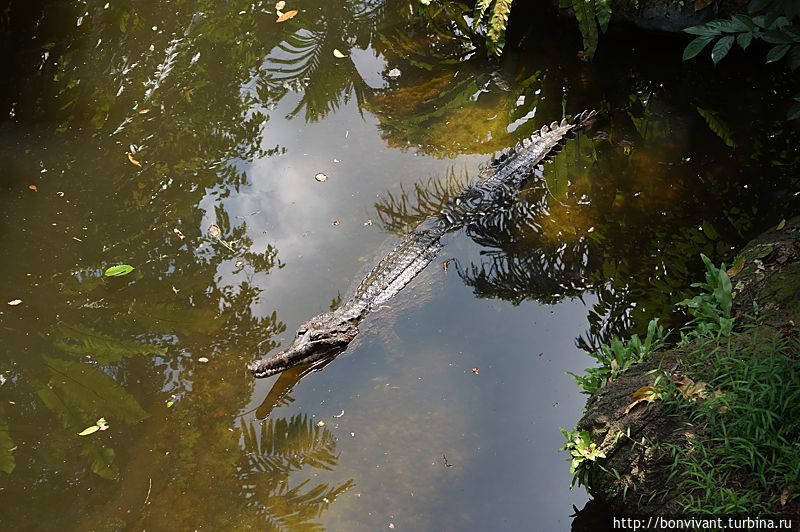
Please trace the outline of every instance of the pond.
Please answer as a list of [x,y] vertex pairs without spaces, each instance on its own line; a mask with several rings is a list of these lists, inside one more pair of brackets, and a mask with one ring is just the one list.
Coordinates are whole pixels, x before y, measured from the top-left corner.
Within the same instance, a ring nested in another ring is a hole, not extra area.
[[[531,26],[511,33],[503,60],[488,60],[459,23],[460,5],[445,0],[420,15],[416,1],[290,1],[280,22],[273,2],[12,1],[4,14],[0,108],[2,290],[0,316],[0,525],[8,530],[319,529],[342,530],[567,530],[589,497],[581,488],[569,489],[571,477],[559,427],[573,427],[586,401],[570,376],[593,364],[587,353],[614,336],[642,332],[651,316],[667,316],[701,271],[700,252],[720,262],[749,238],[798,210],[797,128],[783,121],[782,94],[789,90],[780,70],[740,56],[718,66],[679,62],[684,39],[616,30],[604,36],[594,63],[578,61],[579,36],[571,19],[520,14]],[[337,305],[401,235],[435,213],[498,153],[547,124],[585,109],[600,111],[594,129],[581,133],[519,192],[501,217],[447,236],[441,255],[400,294],[366,319],[353,346],[318,372],[294,371],[256,382],[245,365],[287,345],[298,324]],[[135,269],[122,277],[106,277],[104,270],[125,263]]]

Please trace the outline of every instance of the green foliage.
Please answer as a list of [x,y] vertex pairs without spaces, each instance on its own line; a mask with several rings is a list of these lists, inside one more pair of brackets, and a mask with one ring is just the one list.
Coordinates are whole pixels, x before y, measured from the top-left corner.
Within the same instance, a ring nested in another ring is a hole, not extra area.
[[608,26],[612,13],[611,0],[562,0],[561,7],[571,7],[576,17],[583,40],[584,47],[583,56],[585,60],[590,60],[594,55],[596,51],[599,39],[598,25],[603,34]]
[[475,3],[473,26],[473,31],[478,31],[482,24],[486,23],[486,42],[489,53],[496,56],[501,55],[505,42],[505,35],[512,4],[513,0],[479,0]]
[[561,449],[570,453],[571,457],[570,472],[573,476],[570,486],[571,490],[576,483],[580,486],[588,486],[592,463],[599,458],[606,458],[605,454],[598,448],[596,443],[592,442],[590,432],[583,430],[575,430],[570,432],[561,427],[561,432],[567,440],[565,444]]
[[[748,7],[750,14],[764,12],[756,17],[737,13],[727,20],[721,19],[684,29],[684,32],[697,36],[684,49],[683,60],[694,58],[709,44],[716,41],[711,51],[712,61],[716,64],[727,56],[735,42],[742,50],[746,50],[754,39],[774,45],[768,51],[765,59],[767,64],[785,59],[790,70],[795,71],[800,65],[800,25],[796,19],[800,16],[800,2],[788,0],[752,0]],[[800,118],[800,93],[793,98],[793,102],[787,114],[789,120]]]
[[732,285],[724,266],[724,262],[718,269],[705,254],[700,254],[706,268],[706,283],[694,283],[690,286],[697,288],[702,288],[702,292],[692,298],[681,301],[676,305],[687,307],[689,314],[694,318],[692,322],[694,326],[689,333],[682,333],[685,341],[697,335],[725,336],[729,335],[732,329],[734,320],[731,316],[732,304]]
[[800,473],[800,459],[796,443],[800,437],[800,418],[795,414],[800,395],[800,362],[795,356],[800,348],[798,339],[789,340],[777,334],[766,336],[755,327],[750,331],[736,333],[722,345],[716,340],[708,338],[700,342],[689,358],[696,361],[690,372],[707,377],[709,390],[714,389],[705,401],[686,401],[677,393],[666,398],[668,406],[685,414],[694,426],[703,427],[704,437],[692,439],[692,445],[668,446],[672,456],[671,474],[679,479],[677,492],[682,494],[681,503],[685,512],[694,514],[745,513],[770,513],[798,495],[793,488]]
[[649,322],[646,336],[643,342],[635,333],[626,343],[617,337],[612,338],[610,344],[602,344],[599,353],[590,353],[590,356],[600,363],[599,367],[585,369],[585,375],[581,376],[568,372],[575,380],[583,392],[592,395],[600,389],[636,364],[643,362],[651,353],[663,346],[666,335],[662,326],[658,326],[658,320],[654,319]]

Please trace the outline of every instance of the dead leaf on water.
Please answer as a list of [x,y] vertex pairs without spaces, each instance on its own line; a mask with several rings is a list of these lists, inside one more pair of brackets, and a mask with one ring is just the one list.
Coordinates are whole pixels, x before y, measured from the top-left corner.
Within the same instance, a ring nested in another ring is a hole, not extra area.
[[135,166],[142,168],[142,164],[137,160],[136,160],[130,152],[126,152],[129,162]]
[[148,108],[144,108],[146,109],[140,109],[138,112],[138,114],[145,114],[149,112],[151,110]]
[[626,415],[637,405],[644,402],[651,403],[661,398],[659,392],[651,386],[643,386],[636,390],[631,397],[631,403],[626,408],[622,415]]
[[775,229],[779,230],[782,230],[784,227],[786,223],[786,219],[782,219]]
[[479,372],[480,371],[478,367],[473,367],[471,370],[473,374],[477,375]]
[[347,56],[337,49],[334,49],[333,51],[333,55],[338,58],[343,58]]
[[57,196],[62,197],[66,194],[62,191],[58,191],[56,194]]
[[28,186],[29,189],[37,193],[38,189],[37,185],[33,184],[32,184]]
[[741,272],[745,264],[745,260],[744,256],[739,256],[734,262],[730,269],[727,270],[727,275],[732,278]]
[[221,235],[221,231],[219,227],[214,224],[209,227],[209,233],[214,237],[219,238]]
[[286,21],[294,17],[298,14],[298,10],[291,10],[289,11],[284,13],[279,16],[276,21],[277,23],[281,23]]
[[172,290],[176,295],[178,294],[180,290],[173,286],[172,285]]
[[275,5],[275,9],[279,11],[283,9],[286,5],[286,2],[283,0],[279,0]]
[[315,180],[319,182],[325,182],[328,178],[326,174],[322,173],[319,173],[315,175]]
[[8,305],[12,306],[16,306],[22,303],[22,300],[20,299],[15,299],[8,302]]
[[184,239],[185,237],[184,235],[179,229],[175,228],[173,230],[174,234],[180,238],[180,239]]
[[335,226],[337,226],[341,224],[340,220],[336,219],[332,221],[332,225]]

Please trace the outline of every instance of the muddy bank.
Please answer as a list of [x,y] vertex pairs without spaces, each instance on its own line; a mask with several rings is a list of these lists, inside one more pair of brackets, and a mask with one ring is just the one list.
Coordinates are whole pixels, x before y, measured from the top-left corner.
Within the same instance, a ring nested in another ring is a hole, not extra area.
[[[697,366],[697,342],[679,348],[663,349],[602,388],[589,399],[584,415],[577,424],[577,430],[587,431],[605,458],[599,458],[590,465],[589,490],[594,497],[607,501],[613,513],[624,514],[673,514],[682,512],[685,489],[679,489],[680,472],[671,476],[673,458],[666,450],[672,445],[690,449],[709,437],[704,432],[704,422],[692,422],[669,401],[642,402],[631,408],[632,395],[643,387],[653,386],[659,376],[665,382],[675,383],[687,377],[698,383],[707,379],[714,368],[702,369]],[[752,241],[742,250],[730,269],[733,301],[734,332],[714,345],[720,358],[737,356],[737,345],[757,336],[767,341],[773,338],[797,339],[800,320],[800,216],[777,228],[768,231]],[[797,513],[800,503],[790,487],[784,489],[774,513]],[[722,487],[737,490],[735,483],[746,483],[748,478],[739,478]]]

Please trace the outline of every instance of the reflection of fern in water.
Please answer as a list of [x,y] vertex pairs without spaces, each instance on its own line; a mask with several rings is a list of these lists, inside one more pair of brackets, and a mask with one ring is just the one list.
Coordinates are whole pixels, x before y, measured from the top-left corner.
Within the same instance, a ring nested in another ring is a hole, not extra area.
[[270,530],[293,530],[302,527],[309,530],[321,530],[322,526],[314,522],[332,501],[355,485],[351,479],[338,486],[331,487],[323,482],[307,489],[308,479],[290,488],[291,475],[307,466],[331,472],[338,462],[334,435],[326,428],[314,425],[306,415],[296,415],[290,418],[273,418],[262,424],[259,431],[255,423],[246,424],[241,421],[242,447],[247,460],[238,466],[238,475],[242,483],[242,496],[251,505],[258,506]]

